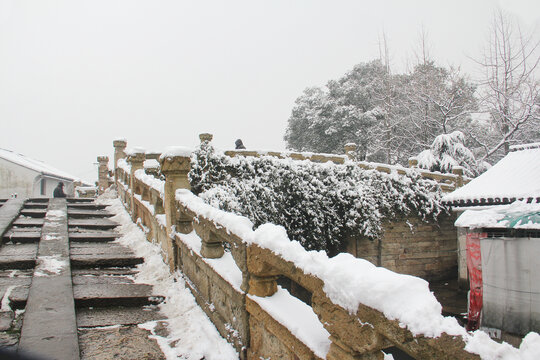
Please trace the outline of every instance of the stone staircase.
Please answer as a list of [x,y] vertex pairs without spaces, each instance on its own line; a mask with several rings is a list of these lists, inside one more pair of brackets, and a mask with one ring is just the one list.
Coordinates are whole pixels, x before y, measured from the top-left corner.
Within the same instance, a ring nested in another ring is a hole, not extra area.
[[[105,210],[105,206],[86,199],[36,199],[25,201],[14,199],[0,202],[0,235],[3,243],[0,249],[0,295],[2,308],[0,314],[0,348],[21,351],[52,359],[132,359],[136,358],[153,359],[164,359],[156,341],[149,338],[149,332],[137,325],[163,318],[156,307],[164,298],[153,293],[151,285],[135,283],[136,265],[142,263],[143,259],[137,256],[129,249],[115,242],[119,235],[114,229],[119,225],[110,219],[113,215]],[[165,331],[163,324],[157,321],[157,330]]]

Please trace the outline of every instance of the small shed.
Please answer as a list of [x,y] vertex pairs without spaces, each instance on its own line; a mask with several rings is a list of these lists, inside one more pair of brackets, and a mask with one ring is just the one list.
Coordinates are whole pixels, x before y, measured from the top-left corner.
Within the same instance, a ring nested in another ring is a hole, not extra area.
[[524,335],[530,331],[540,331],[540,249],[540,143],[512,147],[510,153],[486,172],[463,187],[443,197],[443,201],[452,206],[459,216],[455,224],[458,228],[458,253],[459,277],[461,284],[468,283],[470,288],[469,301],[469,327],[473,329],[480,326],[518,335]]
[[69,196],[74,196],[74,183],[79,180],[76,177],[55,168],[41,161],[33,159],[21,154],[5,149],[0,149],[0,198],[21,197],[25,198],[34,197],[52,197],[54,189],[60,181],[65,184],[64,191]]

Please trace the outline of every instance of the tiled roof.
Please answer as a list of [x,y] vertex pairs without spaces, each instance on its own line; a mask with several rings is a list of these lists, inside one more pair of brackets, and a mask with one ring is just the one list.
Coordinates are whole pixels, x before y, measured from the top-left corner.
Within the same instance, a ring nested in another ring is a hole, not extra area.
[[442,200],[448,204],[455,206],[466,206],[500,204],[504,204],[511,203],[516,200],[526,200],[533,203],[540,202],[540,143],[516,146],[511,148],[511,152],[502,159],[487,171],[464,186],[451,193],[444,196]]

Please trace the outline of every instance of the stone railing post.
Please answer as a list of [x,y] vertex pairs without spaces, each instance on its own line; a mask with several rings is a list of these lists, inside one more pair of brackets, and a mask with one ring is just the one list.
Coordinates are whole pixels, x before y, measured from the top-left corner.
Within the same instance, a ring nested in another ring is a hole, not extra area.
[[279,273],[273,268],[265,262],[265,257],[269,256],[268,252],[264,251],[255,245],[250,245],[247,249],[247,266],[249,274],[248,287],[248,294],[262,297],[271,296],[277,292],[277,281]]
[[464,170],[463,172],[463,167],[459,166],[455,166],[457,167],[453,167],[452,172],[455,175],[457,175],[457,177],[455,181],[455,187],[456,189],[463,186],[464,183],[463,178]]
[[413,157],[412,157],[408,159],[408,162],[409,168],[418,168],[418,162],[417,158]]
[[356,160],[356,156],[357,146],[355,143],[348,143],[344,145],[344,151],[347,156],[349,159],[350,160]]
[[130,176],[130,181],[129,188],[131,191],[131,208],[130,208],[133,221],[136,222],[137,216],[135,209],[135,203],[134,199],[135,191],[135,186],[136,180],[134,175],[135,171],[143,168],[143,164],[145,160],[145,150],[137,148],[132,150],[132,151],[127,158],[127,162],[131,165]]
[[207,142],[211,142],[213,138],[213,135],[209,133],[203,133],[199,134],[200,143]]
[[113,145],[115,150],[114,155],[114,162],[113,167],[115,179],[115,184],[118,180],[118,176],[117,172],[118,160],[126,157],[125,149],[127,145],[127,144],[126,140],[122,139],[118,139],[113,141]]
[[108,181],[108,166],[109,158],[106,156],[98,156],[97,160],[99,164],[98,171],[98,194],[102,194],[109,184]]
[[166,217],[166,221],[168,238],[166,244],[162,244],[167,255],[167,261],[171,270],[173,272],[178,261],[177,246],[173,238],[178,226],[177,211],[175,193],[177,189],[190,189],[188,174],[190,170],[190,149],[176,147],[164,152],[160,157],[161,172],[165,175],[165,179],[164,196],[163,205]]

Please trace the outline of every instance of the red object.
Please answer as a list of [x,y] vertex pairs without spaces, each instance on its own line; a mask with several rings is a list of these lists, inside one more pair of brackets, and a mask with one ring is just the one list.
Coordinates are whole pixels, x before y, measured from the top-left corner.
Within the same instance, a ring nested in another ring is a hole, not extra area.
[[469,233],[466,238],[467,254],[467,264],[469,276],[470,291],[469,298],[469,306],[467,330],[471,331],[478,330],[480,323],[480,318],[483,302],[483,292],[482,273],[481,258],[480,239],[487,237],[487,233]]

